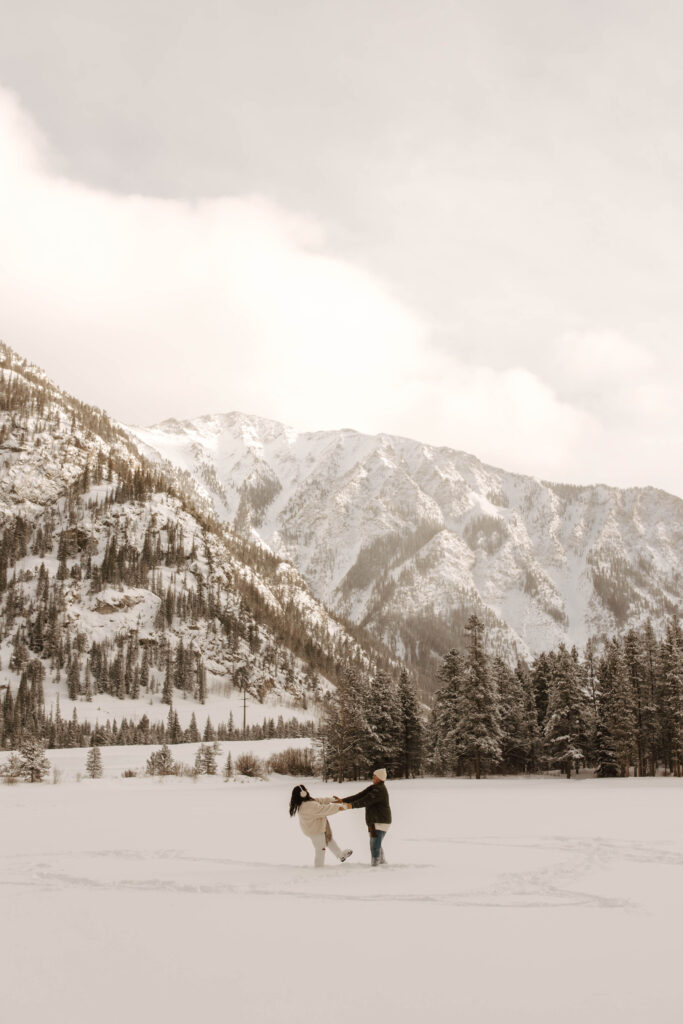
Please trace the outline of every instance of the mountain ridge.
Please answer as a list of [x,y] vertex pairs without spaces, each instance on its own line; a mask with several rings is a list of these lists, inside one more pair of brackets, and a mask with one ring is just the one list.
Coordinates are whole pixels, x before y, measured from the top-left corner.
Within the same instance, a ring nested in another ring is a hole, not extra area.
[[271,419],[235,412],[171,421],[148,428],[129,428],[137,440],[192,475],[218,515],[241,533],[257,537],[300,570],[315,593],[326,605],[365,626],[402,656],[421,663],[420,646],[430,645],[433,655],[441,655],[455,640],[467,610],[488,616],[492,643],[525,657],[563,641],[583,646],[590,636],[637,624],[649,617],[658,623],[678,608],[683,565],[683,500],[658,488],[556,483],[490,466],[471,454],[385,433],[370,436],[354,430],[301,432]]
[[624,493],[635,491],[652,491],[683,501],[683,497],[663,488],[648,484],[621,486],[603,481],[572,483],[524,472],[508,470],[501,466],[486,462],[471,452],[448,445],[441,445],[424,442],[407,434],[399,434],[383,431],[373,434],[351,427],[327,428],[316,430],[303,430],[272,418],[244,412],[239,409],[228,412],[214,412],[187,418],[170,417],[153,424],[129,424],[117,420],[118,425],[127,432],[137,435],[164,429],[177,428],[177,434],[185,433],[188,425],[224,421],[229,423],[243,421],[253,426],[264,425],[281,429],[296,437],[308,438],[343,435],[352,435],[362,438],[405,442],[438,452],[448,453],[472,460],[487,470],[538,482],[552,488],[583,490],[603,488],[609,491]]

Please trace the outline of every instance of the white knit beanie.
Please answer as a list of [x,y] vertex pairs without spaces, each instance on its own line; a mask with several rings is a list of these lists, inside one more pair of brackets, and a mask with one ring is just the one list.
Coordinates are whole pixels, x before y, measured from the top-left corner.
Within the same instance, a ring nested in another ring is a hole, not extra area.
[[385,768],[380,768],[374,771],[373,776],[379,779],[383,782],[387,780],[387,772]]

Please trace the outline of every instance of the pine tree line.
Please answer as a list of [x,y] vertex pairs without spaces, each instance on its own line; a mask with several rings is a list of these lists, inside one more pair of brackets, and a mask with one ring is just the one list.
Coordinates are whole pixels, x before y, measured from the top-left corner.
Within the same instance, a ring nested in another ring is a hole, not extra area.
[[599,777],[657,774],[658,769],[679,776],[683,773],[683,636],[678,618],[670,618],[664,637],[657,638],[650,623],[599,643],[590,641],[583,656],[562,644],[554,651],[541,653],[530,666],[520,661],[514,669],[500,659],[486,655],[482,623],[473,615],[467,624],[465,652],[453,649],[444,658],[439,675],[443,685],[437,692],[428,729],[427,769],[439,775],[473,774],[478,778],[486,772],[514,773],[559,770],[569,777],[581,767],[593,768]]
[[339,780],[365,778],[375,767],[385,767],[391,776],[414,777],[422,772],[424,732],[421,707],[414,688],[404,670],[396,684],[387,673],[380,672],[371,678],[354,671],[348,671],[325,701],[324,721],[318,743],[323,777]]
[[316,735],[316,726],[313,720],[300,721],[296,716],[286,720],[281,716],[265,718],[260,722],[237,728],[231,713],[227,721],[213,725],[209,716],[202,731],[198,728],[194,712],[186,728],[180,725],[177,710],[171,705],[165,722],[152,723],[146,714],[136,721],[123,717],[120,722],[108,719],[104,724],[79,721],[76,707],[70,718],[62,718],[58,699],[56,710],[46,715],[42,679],[42,664],[33,658],[14,697],[8,687],[0,704],[0,749],[17,749],[30,740],[39,741],[49,748],[176,743],[212,742],[216,740],[251,740],[311,737]]

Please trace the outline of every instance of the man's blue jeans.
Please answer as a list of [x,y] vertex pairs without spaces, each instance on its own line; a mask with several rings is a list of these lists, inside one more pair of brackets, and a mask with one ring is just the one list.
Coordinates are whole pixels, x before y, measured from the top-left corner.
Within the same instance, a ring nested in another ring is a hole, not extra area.
[[381,857],[382,853],[381,848],[383,839],[386,833],[381,830],[375,830],[375,835],[370,834],[370,842],[371,862],[372,866],[378,866],[381,862]]

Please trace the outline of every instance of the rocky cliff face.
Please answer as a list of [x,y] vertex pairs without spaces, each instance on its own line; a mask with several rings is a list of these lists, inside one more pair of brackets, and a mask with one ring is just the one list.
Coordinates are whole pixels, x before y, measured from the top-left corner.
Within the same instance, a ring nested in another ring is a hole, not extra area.
[[149,455],[167,460],[191,474],[220,517],[245,536],[257,538],[300,570],[317,597],[355,622],[363,624],[415,664],[423,665],[457,641],[465,618],[474,609],[488,621],[492,645],[528,656],[562,641],[582,646],[590,635],[618,630],[651,618],[655,625],[680,607],[683,572],[683,500],[652,488],[619,489],[605,486],[573,486],[550,483],[487,466],[469,454],[388,435],[368,436],[349,430],[301,434],[277,422],[235,413],[183,422],[171,421],[131,432]]

